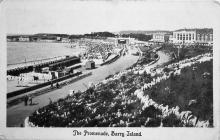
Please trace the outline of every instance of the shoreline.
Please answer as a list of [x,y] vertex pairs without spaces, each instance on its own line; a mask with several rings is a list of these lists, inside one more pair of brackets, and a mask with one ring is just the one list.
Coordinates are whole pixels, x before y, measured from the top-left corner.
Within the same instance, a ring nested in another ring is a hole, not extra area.
[[56,57],[42,58],[44,59],[32,60],[24,62],[20,62],[11,64],[7,64],[7,68],[9,66],[21,64],[24,64],[32,62],[36,62],[45,60],[49,60],[54,61],[50,59],[59,58],[61,59],[65,57],[66,56],[54,56]]
[[[101,66],[110,64],[116,61],[120,58],[122,54],[120,53],[124,50],[122,48],[119,53],[110,59],[107,60],[107,61],[100,64],[99,63],[97,64],[96,62],[96,65],[100,65]],[[43,62],[42,61],[40,65],[42,65],[46,63],[50,63],[55,61],[59,61],[65,59],[65,56],[60,56],[58,60],[58,57],[50,58],[44,60],[49,60],[47,61]],[[16,92],[17,90],[21,90],[26,88],[19,88],[16,90],[10,91],[12,92]],[[40,62],[41,61],[33,61],[34,63],[33,65],[38,65],[40,64],[35,64],[36,62]],[[24,68],[22,67],[18,67],[20,68],[16,68],[14,69]],[[15,70],[13,69],[9,70],[6,71],[8,71]],[[80,62],[84,65],[86,65],[82,62]],[[7,81],[8,85],[10,81]],[[82,60],[85,61],[89,61],[87,60]],[[27,64],[25,63],[20,63],[23,64]],[[71,56],[69,57],[73,57],[75,56]],[[30,61],[28,62],[33,62],[31,61]],[[43,60],[42,58],[41,62],[42,60]],[[25,67],[27,66],[23,66]],[[37,88],[36,90],[38,90]],[[30,64],[31,66],[31,63]]]

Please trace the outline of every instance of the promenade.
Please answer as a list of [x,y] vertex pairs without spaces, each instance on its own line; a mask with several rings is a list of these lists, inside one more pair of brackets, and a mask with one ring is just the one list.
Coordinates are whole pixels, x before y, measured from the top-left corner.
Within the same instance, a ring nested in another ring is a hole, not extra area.
[[24,119],[37,109],[46,105],[49,104],[49,98],[53,101],[55,101],[66,96],[69,92],[71,90],[79,91],[77,90],[84,91],[88,87],[84,86],[87,85],[91,82],[95,84],[106,78],[107,76],[123,70],[132,65],[137,61],[139,57],[129,54],[119,58],[118,60],[108,65],[103,66],[92,70],[90,70],[93,74],[90,76],[80,80],[72,84],[66,86],[60,89],[33,98],[33,101],[34,105],[30,106],[24,106],[23,102],[14,106],[7,108],[7,126],[20,126],[20,125],[24,120]]
[[[92,75],[76,82],[59,89],[53,91],[33,98],[33,105],[29,106],[24,106],[23,102],[11,107],[7,108],[7,126],[11,127],[16,126],[20,126],[24,121],[24,119],[32,113],[39,108],[40,108],[49,104],[50,98],[53,102],[68,95],[70,90],[79,91],[77,90],[83,91],[87,89],[87,87],[85,87],[91,83],[96,84],[101,81],[105,79],[108,76],[116,73],[120,71],[124,70],[129,67],[136,63],[139,57],[139,56],[130,55],[134,52],[138,50],[133,49],[135,50],[129,50],[129,51],[128,55],[122,56],[116,61],[108,65],[105,65],[101,67],[97,67],[96,69],[90,70],[88,70],[92,72]],[[158,54],[160,58],[157,62],[153,64],[154,66],[162,64],[168,61],[169,61],[169,57],[165,54],[159,50]]]

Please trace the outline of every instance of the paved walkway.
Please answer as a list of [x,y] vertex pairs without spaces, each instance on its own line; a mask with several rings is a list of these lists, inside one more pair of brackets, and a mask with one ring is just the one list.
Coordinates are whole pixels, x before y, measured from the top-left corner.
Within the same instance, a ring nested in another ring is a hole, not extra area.
[[170,60],[169,56],[168,56],[164,53],[162,51],[158,51],[158,54],[160,58],[157,62],[150,66],[151,67],[153,67],[151,68],[158,66],[156,65],[160,65],[169,61]]

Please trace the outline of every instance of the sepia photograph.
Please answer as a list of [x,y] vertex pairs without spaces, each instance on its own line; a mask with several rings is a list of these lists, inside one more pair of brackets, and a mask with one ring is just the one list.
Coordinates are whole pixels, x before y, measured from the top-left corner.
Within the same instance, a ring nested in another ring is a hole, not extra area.
[[[135,128],[143,130],[151,128],[207,128],[212,129],[217,127],[217,113],[219,109],[215,107],[216,94],[214,90],[214,68],[215,64],[213,59],[217,54],[215,42],[216,36],[217,14],[219,15],[219,5],[208,1],[200,2],[172,2],[116,1],[75,1],[69,0],[65,1],[59,0],[7,0],[2,2],[5,20],[5,53],[6,57],[5,78],[1,78],[6,84],[4,96],[5,104],[6,128],[28,129],[39,128],[71,128],[71,135],[94,136],[113,136],[137,138],[146,135],[141,131],[131,131]],[[115,127],[123,128],[123,132],[118,131]],[[217,136],[212,138],[217,140]],[[99,127],[104,129],[97,129]]]

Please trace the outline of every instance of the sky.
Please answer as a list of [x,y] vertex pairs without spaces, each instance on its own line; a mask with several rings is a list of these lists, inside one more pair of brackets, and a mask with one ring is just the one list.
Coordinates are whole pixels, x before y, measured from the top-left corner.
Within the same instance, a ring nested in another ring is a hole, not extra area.
[[123,30],[174,30],[182,28],[196,28],[210,27],[214,26],[212,21],[218,18],[215,13],[218,7],[217,4],[210,2],[170,2],[134,1],[129,2],[127,1],[93,1],[92,2],[86,1],[60,0],[7,0],[3,3],[6,17],[7,34],[23,34],[46,33],[56,33],[79,34],[101,31],[117,32]]

